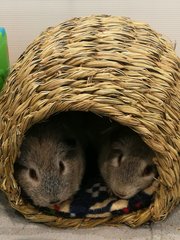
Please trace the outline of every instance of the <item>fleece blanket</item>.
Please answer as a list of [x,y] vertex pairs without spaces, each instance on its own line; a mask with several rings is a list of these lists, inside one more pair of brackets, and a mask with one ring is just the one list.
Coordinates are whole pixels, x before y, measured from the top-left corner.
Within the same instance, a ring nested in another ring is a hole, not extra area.
[[58,205],[54,205],[50,208],[41,208],[41,212],[42,211],[50,215],[54,215],[59,216],[66,218],[83,218],[85,217],[98,218],[121,215],[123,214],[127,214],[140,209],[147,208],[150,204],[152,202],[155,191],[157,187],[157,183],[155,180],[152,185],[143,191],[137,194],[131,198],[127,200],[123,199],[119,199],[119,198],[110,194],[104,182],[100,179],[96,179],[89,182],[84,186],[75,194],[73,198],[62,203]]

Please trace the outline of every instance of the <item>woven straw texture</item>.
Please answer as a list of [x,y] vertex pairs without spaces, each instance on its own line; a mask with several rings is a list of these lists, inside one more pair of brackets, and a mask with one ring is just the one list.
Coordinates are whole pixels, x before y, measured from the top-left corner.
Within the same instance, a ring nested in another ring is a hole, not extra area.
[[[171,43],[159,34],[154,31],[146,24],[131,21],[129,18],[101,15],[73,19],[65,22],[55,27],[50,27],[38,37],[25,51],[14,66],[0,97],[0,141],[1,145],[0,152],[0,187],[6,194],[12,207],[16,209],[29,219],[35,222],[40,222],[59,227],[91,227],[101,224],[114,225],[125,223],[133,227],[141,225],[149,220],[157,221],[165,218],[168,214],[180,201],[180,126],[179,122],[180,104],[180,60],[176,55]],[[21,145],[24,134],[34,124],[49,117],[54,113],[68,110],[79,111],[90,111],[99,115],[106,116],[131,128],[138,133],[143,139],[156,153],[155,161],[159,175],[158,180],[159,184],[154,201],[148,209],[142,210],[129,214],[112,218],[94,219],[64,219],[44,214],[29,204],[25,204],[20,195],[20,190],[13,176],[13,166]]]

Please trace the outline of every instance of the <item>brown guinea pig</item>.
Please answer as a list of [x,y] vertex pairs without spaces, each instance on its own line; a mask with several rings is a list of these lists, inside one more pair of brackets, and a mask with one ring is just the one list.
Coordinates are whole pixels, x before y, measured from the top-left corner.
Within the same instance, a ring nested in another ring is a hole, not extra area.
[[65,123],[60,125],[57,121],[48,122],[42,123],[35,126],[30,129],[25,137],[21,147],[21,153],[15,164],[15,177],[25,194],[33,201],[34,205],[45,207],[62,202],[72,197],[79,189],[85,169],[85,160],[83,148],[77,136],[73,133],[73,129]]
[[103,178],[112,193],[123,199],[128,199],[147,187],[151,184],[156,175],[156,170],[155,166],[153,162],[154,153],[142,140],[139,135],[134,132],[126,127],[114,127],[107,133],[103,134],[102,139],[102,144],[100,149],[98,161],[99,167],[100,172]]

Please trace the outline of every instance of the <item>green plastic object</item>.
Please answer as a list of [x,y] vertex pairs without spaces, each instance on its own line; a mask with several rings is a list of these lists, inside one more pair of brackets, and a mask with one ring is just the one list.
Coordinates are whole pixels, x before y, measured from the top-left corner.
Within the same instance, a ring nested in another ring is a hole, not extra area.
[[9,73],[10,68],[9,59],[8,49],[7,42],[7,37],[5,29],[2,27],[0,27],[0,90],[1,90],[4,84],[5,80]]

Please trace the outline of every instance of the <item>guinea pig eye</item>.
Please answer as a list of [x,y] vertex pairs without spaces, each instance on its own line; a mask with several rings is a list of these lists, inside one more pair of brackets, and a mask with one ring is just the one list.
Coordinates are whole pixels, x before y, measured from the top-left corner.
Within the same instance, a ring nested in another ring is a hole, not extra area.
[[65,170],[65,166],[63,162],[61,160],[59,163],[59,169],[61,173]]
[[146,166],[143,172],[143,176],[147,176],[151,174],[153,172],[154,168],[154,166],[153,165],[150,165]]
[[120,166],[122,159],[123,155],[122,152],[121,152],[118,157],[118,165]]
[[31,168],[30,170],[29,168],[29,175],[32,179],[37,181],[38,179],[37,174],[35,170]]
[[118,154],[114,154],[116,155],[112,158],[112,165],[115,167],[119,167],[121,164],[122,159],[123,155],[123,153],[122,152],[118,152]]

